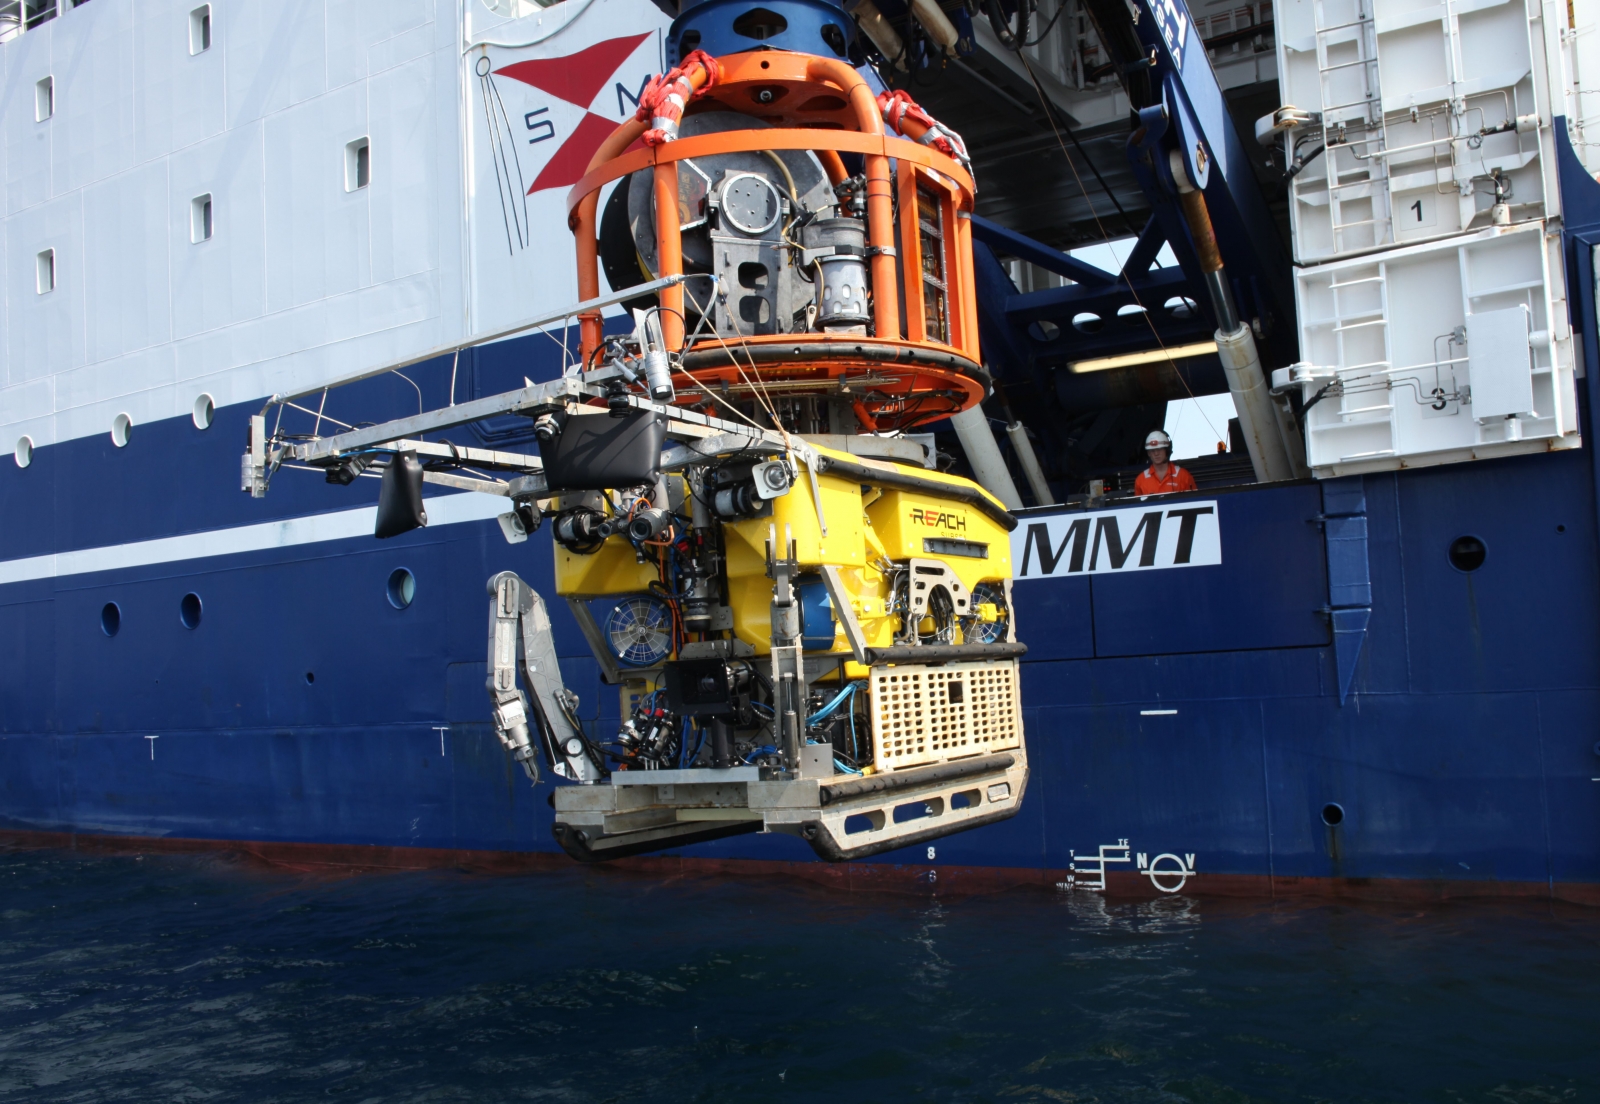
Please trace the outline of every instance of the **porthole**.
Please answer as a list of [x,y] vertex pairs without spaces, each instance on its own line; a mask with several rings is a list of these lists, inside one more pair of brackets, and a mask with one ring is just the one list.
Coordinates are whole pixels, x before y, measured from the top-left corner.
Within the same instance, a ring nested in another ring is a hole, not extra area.
[[403,610],[409,607],[414,600],[416,585],[415,577],[410,570],[402,567],[394,570],[388,578],[386,589],[388,600],[392,606],[398,610]]
[[14,458],[18,468],[26,468],[31,464],[34,444],[30,436],[24,435],[17,440],[14,452]]
[[215,406],[213,397],[207,393],[202,393],[195,399],[192,410],[192,420],[197,429],[204,430],[210,427],[214,418]]
[[1083,312],[1073,316],[1072,323],[1073,327],[1081,333],[1092,334],[1099,332],[1103,328],[1104,322],[1100,315],[1090,312]]
[[108,637],[114,637],[119,632],[121,619],[119,606],[114,602],[107,602],[102,608],[100,615],[100,623],[103,633]]
[[201,600],[198,594],[192,592],[185,595],[180,602],[180,620],[184,627],[193,630],[199,626],[202,616],[203,608]]
[[1179,296],[1170,298],[1163,304],[1163,308],[1176,320],[1186,320],[1195,316],[1197,308],[1195,301],[1187,297]]
[[1470,573],[1477,570],[1484,564],[1487,554],[1486,544],[1479,538],[1470,535],[1456,538],[1449,547],[1448,554],[1449,561],[1454,568],[1464,573]]
[[1138,304],[1131,303],[1124,305],[1118,309],[1117,314],[1118,319],[1125,324],[1137,325],[1145,321],[1147,314],[1146,308]]
[[304,675],[305,682],[309,685],[314,683],[316,678],[315,673],[311,671],[307,671]]
[[1028,333],[1034,340],[1043,343],[1048,343],[1057,339],[1061,333],[1060,327],[1054,323],[1047,320],[1039,320],[1029,324]]
[[119,413],[114,417],[111,430],[111,438],[114,445],[120,449],[128,444],[132,425],[131,418],[127,413]]
[[1345,812],[1340,804],[1330,802],[1321,809],[1321,818],[1327,826],[1336,826],[1343,822]]

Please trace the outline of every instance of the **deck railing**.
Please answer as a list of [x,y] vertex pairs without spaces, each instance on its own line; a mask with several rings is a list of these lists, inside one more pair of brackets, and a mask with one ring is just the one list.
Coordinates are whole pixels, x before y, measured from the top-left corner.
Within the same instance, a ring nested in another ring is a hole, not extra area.
[[0,44],[5,42],[56,17],[64,11],[81,6],[90,0],[0,0]]

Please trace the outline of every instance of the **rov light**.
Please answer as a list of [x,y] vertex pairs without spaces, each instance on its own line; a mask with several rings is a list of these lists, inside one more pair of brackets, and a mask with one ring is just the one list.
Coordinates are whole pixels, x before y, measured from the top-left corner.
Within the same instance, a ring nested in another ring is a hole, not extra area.
[[713,510],[717,517],[723,520],[737,520],[755,515],[760,509],[763,501],[754,483],[746,482],[716,490],[712,500]]
[[561,512],[554,524],[554,535],[557,542],[568,551],[576,554],[585,555],[595,552],[612,532],[612,523],[599,512],[587,507],[580,506]]
[[1205,341],[1184,345],[1158,349],[1137,353],[1072,362],[1069,369],[1073,373],[1085,373],[1166,361],[1171,362],[1214,354],[1218,351],[1216,341]]
[[628,526],[628,533],[631,540],[637,543],[659,540],[672,524],[671,514],[661,509],[647,509],[635,515]]

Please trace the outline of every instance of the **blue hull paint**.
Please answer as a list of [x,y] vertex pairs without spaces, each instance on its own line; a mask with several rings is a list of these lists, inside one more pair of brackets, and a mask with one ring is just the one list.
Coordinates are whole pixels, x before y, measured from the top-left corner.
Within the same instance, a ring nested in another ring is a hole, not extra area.
[[[1200,892],[1208,875],[1600,884],[1600,580],[1591,459],[1578,451],[1362,478],[1373,611],[1343,706],[1330,621],[1323,485],[1280,485],[1217,494],[1224,556],[1221,566],[1018,582],[1019,634],[1030,646],[1023,687],[1033,773],[1023,811],[1012,821],[939,841],[938,864],[1056,870],[1123,838],[1138,852],[1195,855]],[[548,790],[531,790],[492,736],[482,685],[486,578],[507,567],[548,586],[552,558],[546,537],[508,547],[492,521],[437,527],[383,543],[363,538],[0,586],[0,829],[162,837],[550,852]],[[39,449],[32,467],[0,471],[0,559],[168,536],[372,503],[377,481],[332,489],[308,474],[282,473],[266,502],[249,501],[232,483],[246,410],[234,408],[203,434],[183,419],[139,428],[127,450],[99,438]],[[616,691],[606,688],[563,606],[551,606],[568,678],[603,731],[619,721]],[[691,849],[700,857],[811,861],[810,849],[790,838],[747,836]],[[1478,535],[1490,549],[1484,567],[1469,576],[1452,568],[1445,551],[1462,534]],[[416,573],[417,601],[403,612],[387,604],[384,581],[397,565]],[[205,603],[200,628],[182,626],[177,603],[190,590]],[[99,610],[114,600],[123,614],[115,639],[101,632]],[[1329,802],[1346,813],[1336,828],[1321,819]]]

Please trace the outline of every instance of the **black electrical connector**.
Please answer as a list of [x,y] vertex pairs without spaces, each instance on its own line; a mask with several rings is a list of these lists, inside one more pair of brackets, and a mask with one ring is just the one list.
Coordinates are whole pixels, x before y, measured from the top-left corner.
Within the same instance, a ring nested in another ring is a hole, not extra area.
[[345,457],[337,464],[325,470],[325,481],[329,484],[347,486],[353,483],[372,462],[372,454],[360,453]]

